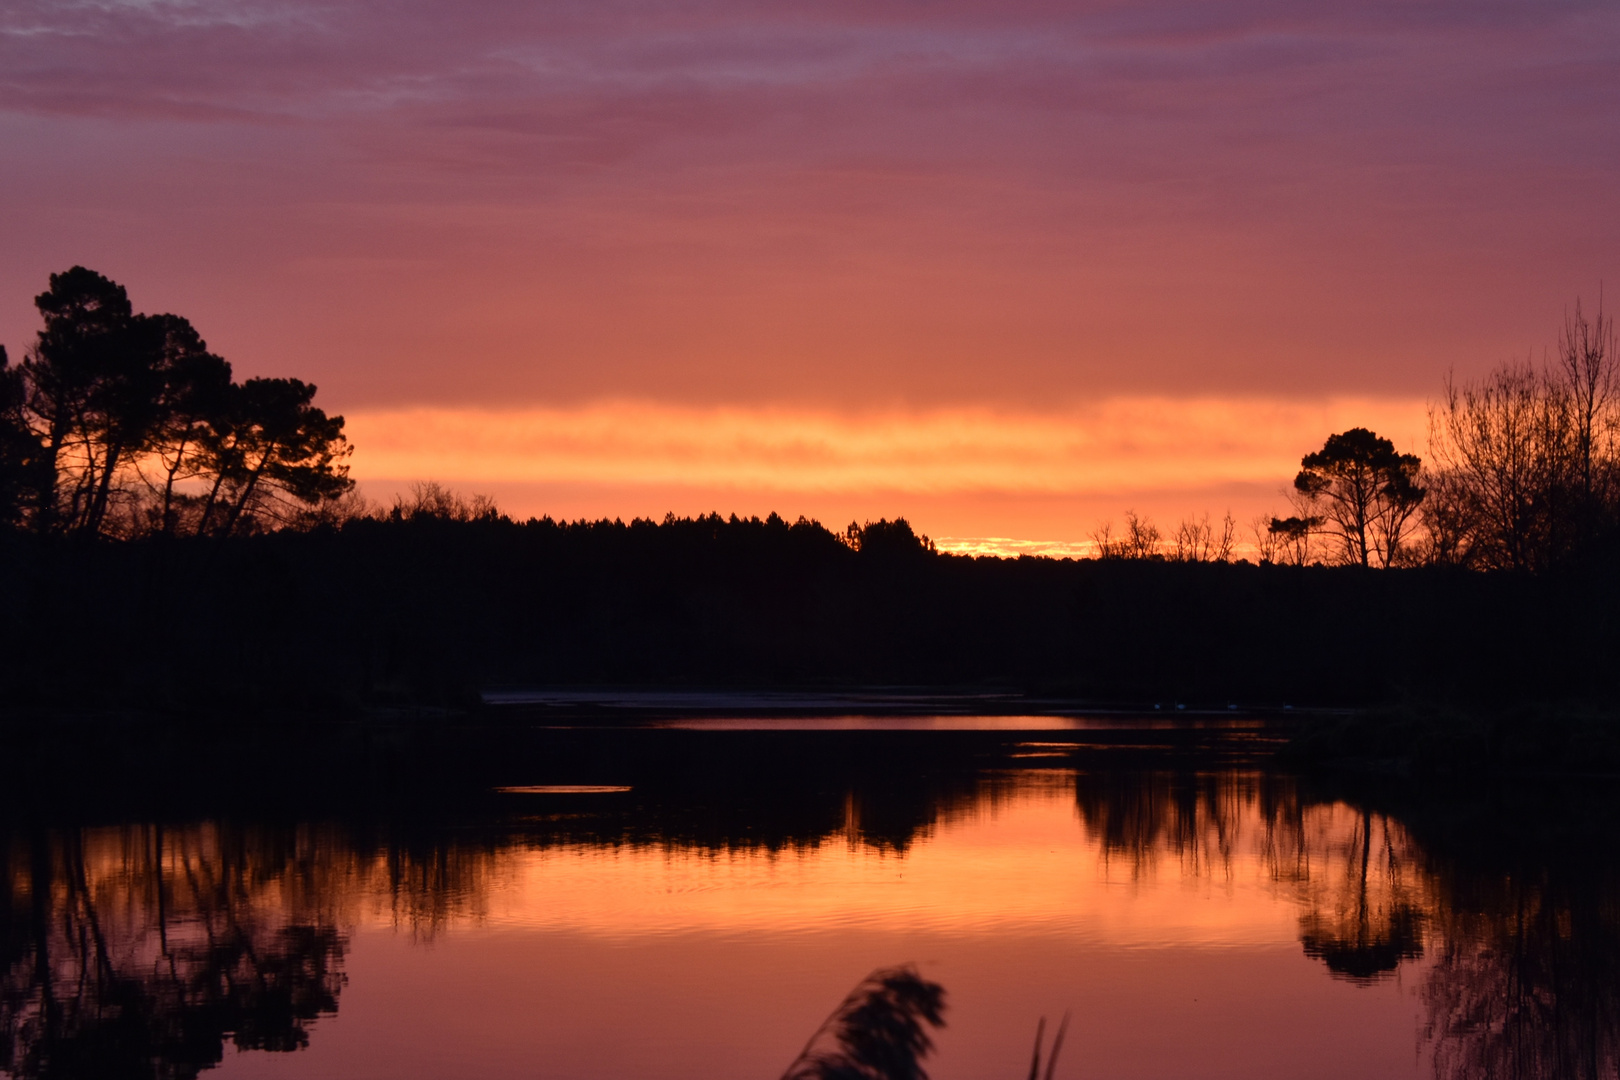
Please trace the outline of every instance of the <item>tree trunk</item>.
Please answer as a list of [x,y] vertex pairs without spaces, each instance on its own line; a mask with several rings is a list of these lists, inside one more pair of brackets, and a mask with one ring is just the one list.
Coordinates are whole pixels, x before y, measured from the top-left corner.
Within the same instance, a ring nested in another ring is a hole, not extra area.
[[99,535],[106,513],[110,497],[111,484],[121,453],[121,448],[114,444],[108,447],[106,460],[103,465],[101,477],[86,513],[86,519],[83,527],[84,531],[93,536]]
[[221,536],[228,536],[234,531],[235,527],[264,472],[278,448],[273,442],[265,451],[260,461],[251,474],[239,497],[231,508]]
[[173,463],[166,471],[165,482],[161,512],[160,534],[164,536],[172,536],[175,530],[175,524],[173,508],[173,500],[176,477],[183,464],[188,440],[182,437],[176,449]]

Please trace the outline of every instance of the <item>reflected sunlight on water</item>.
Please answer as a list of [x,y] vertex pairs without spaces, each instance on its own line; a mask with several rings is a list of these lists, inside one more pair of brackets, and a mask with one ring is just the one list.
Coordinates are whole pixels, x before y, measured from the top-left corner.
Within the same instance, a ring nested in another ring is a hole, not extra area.
[[977,732],[1162,730],[1215,727],[1225,730],[1263,729],[1266,722],[1250,717],[1182,714],[1159,717],[1136,715],[1092,716],[1032,715],[928,715],[752,716],[690,717],[650,721],[647,726],[671,729],[701,731],[951,731]]
[[1614,1076],[1616,900],[1606,876],[1483,876],[1393,816],[1262,773],[1086,771],[998,767],[900,790],[859,780],[818,789],[747,789],[736,772],[689,777],[685,786],[554,784],[443,820],[13,828],[0,851],[8,868],[0,1043],[10,1075],[105,1075],[307,1077],[775,1077],[844,990],[873,967],[912,960],[947,988],[949,1009],[931,1072],[941,1080],[1016,1074],[1037,1017],[1075,1010],[1062,1077]]
[[[850,801],[845,831],[778,850],[745,847],[715,852],[673,845],[572,844],[508,850],[499,854],[485,908],[487,925],[548,928],[615,940],[662,934],[720,933],[760,940],[832,933],[842,929],[925,931],[958,936],[1034,933],[1062,934],[1065,939],[1132,947],[1290,945],[1298,941],[1298,903],[1332,892],[1362,826],[1360,816],[1340,804],[1311,808],[1300,822],[1309,838],[1290,834],[1282,851],[1277,833],[1264,825],[1254,793],[1237,797],[1218,825],[1206,816],[1174,850],[1165,838],[1141,855],[1113,850],[1082,818],[1072,779],[1063,774],[1019,776],[1013,786],[941,817],[900,852],[862,842],[859,805]],[[1373,868],[1372,892],[1387,892],[1381,864]],[[1314,852],[1311,873],[1298,862],[1307,845]]]

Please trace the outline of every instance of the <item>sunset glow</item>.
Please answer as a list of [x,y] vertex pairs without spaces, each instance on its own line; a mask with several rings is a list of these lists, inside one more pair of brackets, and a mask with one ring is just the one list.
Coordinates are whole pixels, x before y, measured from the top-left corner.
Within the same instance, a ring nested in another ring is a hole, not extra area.
[[[1264,1075],[1423,1075],[1411,1038],[1415,997],[1401,977],[1358,986],[1329,978],[1300,944],[1301,926],[1381,926],[1395,902],[1425,912],[1439,902],[1401,825],[1336,803],[1299,807],[1297,817],[1267,805],[1254,777],[1232,777],[1195,799],[1147,806],[1123,828],[1097,780],[1055,772],[1009,774],[935,815],[900,849],[871,835],[860,800],[851,795],[842,828],[777,847],[747,843],[701,846],[671,840],[448,843],[427,857],[348,846],[339,830],[303,827],[280,846],[213,826],[86,829],[83,839],[83,895],[95,898],[120,969],[166,971],[165,948],[194,964],[211,938],[250,928],[261,951],[310,937],[333,944],[341,1005],[311,1022],[310,1044],[295,1055],[228,1050],[222,1076],[534,1075],[607,1078],[649,1072],[674,1078],[771,1076],[859,972],[907,958],[949,986],[949,1017],[929,1072],[945,1080],[994,1075],[1026,1053],[1032,1021],[1058,1004],[1074,1011],[1076,1039],[1093,1070],[1109,1076],[1234,1075],[1202,1066],[1213,1058]],[[83,899],[66,886],[43,900],[60,911]],[[1417,985],[1431,963],[1421,958],[1399,974]],[[212,906],[220,894],[231,896],[230,921]]]
[[[566,515],[570,507],[525,494],[516,485],[566,485],[602,493],[580,516],[662,516],[662,508],[691,512],[694,497],[716,499],[711,509],[811,514],[826,506],[834,524],[885,498],[903,514],[918,496],[928,499],[922,522],[948,520],[938,504],[959,504],[957,528],[977,525],[981,540],[958,539],[958,549],[1017,554],[1041,538],[993,540],[998,522],[972,505],[988,498],[1053,497],[1109,517],[1127,509],[1177,501],[1186,515],[1251,509],[1233,502],[1232,485],[1248,485],[1267,506],[1282,507],[1279,491],[1318,432],[1371,423],[1411,445],[1422,445],[1427,407],[1421,400],[1326,399],[1320,400],[1109,398],[1091,407],[1046,413],[982,407],[853,413],[789,407],[689,407],[620,400],[569,409],[419,409],[357,413],[348,418],[357,477],[380,495],[409,477],[435,478],[473,490],[502,491],[501,503],[516,513]],[[1042,553],[1064,553],[1062,544],[1034,546]]]
[[850,414],[805,409],[665,406],[643,403],[610,403],[582,408],[510,411],[425,409],[357,414],[348,419],[353,440],[362,448],[353,467],[358,477],[443,476],[469,480],[779,489],[783,492],[957,492],[1120,493],[1285,479],[1317,432],[1365,422],[1402,435],[1408,445],[1425,431],[1424,403],[1334,399],[1321,401],[1110,399],[1093,408],[1050,414],[968,409]]
[[[1254,805],[1240,808],[1220,851],[1209,836],[1180,853],[1162,846],[1146,865],[1104,849],[1076,814],[1072,787],[1055,777],[1048,784],[1029,779],[1001,803],[987,799],[941,823],[905,852],[885,851],[859,840],[860,807],[849,807],[849,840],[831,837],[814,846],[783,851],[573,846],[517,854],[489,875],[491,890],[478,921],[489,928],[527,927],[622,941],[676,934],[709,933],[744,939],[796,938],[857,930],[872,933],[925,933],[982,938],[1060,933],[1065,940],[1130,948],[1246,948],[1290,945],[1297,937],[1299,912],[1291,902],[1314,892],[1328,893],[1342,871],[1342,851],[1360,823],[1346,807],[1321,807],[1304,822],[1321,865],[1297,884],[1279,873]],[[1055,849],[1070,856],[1057,864],[1047,857]]]
[[[1151,505],[1161,517],[1221,511],[1236,495],[1253,512],[1332,429],[1367,423],[1422,453],[1421,407],[1449,370],[1473,373],[1547,345],[1567,305],[1620,271],[1620,140],[1602,137],[1615,115],[1620,17],[1600,3],[1273,8],[1246,0],[877,8],[834,4],[811,12],[733,0],[588,5],[270,0],[74,6],[27,0],[0,12],[0,130],[10,151],[0,163],[0,340],[19,356],[38,324],[29,302],[53,272],[81,262],[126,283],[140,310],[182,312],[242,374],[294,374],[319,384],[323,406],[350,418],[357,475],[379,494],[427,478],[489,487],[518,514],[617,516],[707,511],[852,516],[909,513],[925,532],[1063,549],[1105,514]],[[1080,510],[1041,502],[1085,493],[1110,495]]]
[[976,1080],[1024,1073],[1047,1080],[1231,1080],[1620,1075],[1620,509],[1620,1],[1591,0],[0,0],[0,750],[8,797],[0,811],[0,1080],[119,1076],[269,1080]]

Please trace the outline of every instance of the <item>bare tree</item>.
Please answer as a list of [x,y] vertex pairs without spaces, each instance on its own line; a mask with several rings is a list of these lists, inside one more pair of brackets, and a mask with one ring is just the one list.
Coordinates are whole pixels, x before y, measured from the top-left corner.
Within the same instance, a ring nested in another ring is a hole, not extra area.
[[1577,298],[1573,314],[1568,315],[1560,335],[1556,370],[1569,396],[1569,408],[1572,430],[1575,477],[1582,504],[1581,513],[1590,513],[1612,495],[1615,481],[1616,441],[1620,434],[1620,382],[1615,370],[1620,358],[1613,319],[1604,315],[1601,303],[1594,321],[1587,321]]
[[1282,553],[1282,536],[1271,528],[1271,524],[1278,519],[1262,514],[1251,519],[1250,527],[1254,540],[1258,559],[1261,564],[1280,562]]
[[1176,529],[1172,542],[1172,557],[1175,561],[1190,562],[1201,562],[1210,561],[1210,555],[1213,542],[1207,512],[1202,518],[1191,518],[1183,519]]
[[495,520],[501,516],[494,498],[479,493],[467,496],[433,481],[418,481],[411,485],[409,496],[397,495],[388,516],[394,521],[428,519],[464,522],[479,520]]
[[1613,320],[1601,311],[1589,321],[1578,301],[1560,333],[1556,358],[1538,366],[1530,360],[1503,364],[1477,382],[1446,381],[1444,396],[1430,411],[1430,453],[1435,466],[1430,482],[1442,495],[1424,515],[1432,554],[1485,569],[1542,570],[1582,549],[1620,518],[1620,362]]
[[1113,522],[1100,522],[1090,535],[1096,547],[1096,557],[1100,559],[1113,559],[1124,558],[1127,554],[1126,543],[1123,538],[1115,537],[1113,533]]
[[1236,536],[1236,523],[1230,513],[1226,513],[1219,524],[1212,524],[1207,512],[1199,517],[1184,519],[1177,528],[1173,541],[1172,557],[1177,561],[1200,562],[1226,562],[1230,560]]
[[1128,510],[1125,515],[1126,521],[1126,533],[1124,539],[1126,547],[1126,557],[1136,559],[1146,559],[1161,557],[1162,535],[1157,526],[1147,517],[1138,515],[1134,510]]
[[1424,476],[1427,494],[1421,507],[1421,528],[1415,554],[1416,561],[1423,564],[1468,567],[1475,565],[1478,524],[1471,499],[1454,471],[1430,471]]
[[1448,375],[1441,403],[1431,409],[1431,452],[1442,472],[1450,475],[1459,499],[1458,514],[1472,524],[1472,548],[1479,562],[1488,567],[1527,569],[1535,566],[1542,543],[1546,494],[1554,485],[1563,451],[1553,446],[1564,419],[1557,415],[1561,404],[1546,394],[1546,382],[1528,361],[1500,366],[1479,384],[1460,384]]
[[1230,562],[1236,545],[1238,524],[1229,509],[1223,515],[1219,533],[1216,537],[1214,551],[1216,561],[1223,562]]

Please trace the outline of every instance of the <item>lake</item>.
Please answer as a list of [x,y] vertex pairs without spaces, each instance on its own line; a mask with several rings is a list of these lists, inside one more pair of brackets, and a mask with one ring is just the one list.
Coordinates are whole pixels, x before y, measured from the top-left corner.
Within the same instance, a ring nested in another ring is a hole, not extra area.
[[940,1080],[1025,1074],[1038,1019],[1072,1018],[1055,1077],[1615,1077],[1620,1057],[1620,808],[1611,779],[1420,784],[1398,776],[1296,777],[1268,765],[1273,726],[1247,717],[798,716],[658,715],[608,727],[522,712],[498,731],[376,730],[297,782],[241,764],[238,778],[147,777],[102,800],[13,800],[5,813],[0,1062],[13,1076],[294,1077],[777,1078],[843,994],[872,969],[910,962],[947,990],[947,1013],[929,1069]]

